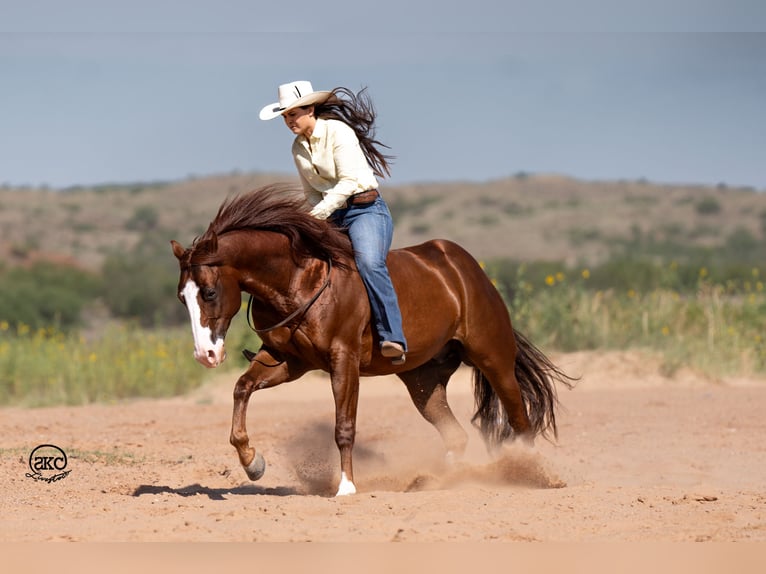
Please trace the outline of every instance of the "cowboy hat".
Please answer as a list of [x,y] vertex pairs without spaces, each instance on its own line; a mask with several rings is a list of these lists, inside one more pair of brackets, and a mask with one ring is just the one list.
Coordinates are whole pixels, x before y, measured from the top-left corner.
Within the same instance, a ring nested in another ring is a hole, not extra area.
[[328,91],[314,91],[309,81],[298,81],[290,83],[279,85],[278,94],[279,101],[268,105],[261,109],[259,116],[261,120],[269,120],[279,116],[291,109],[325,102],[330,97],[332,92]]

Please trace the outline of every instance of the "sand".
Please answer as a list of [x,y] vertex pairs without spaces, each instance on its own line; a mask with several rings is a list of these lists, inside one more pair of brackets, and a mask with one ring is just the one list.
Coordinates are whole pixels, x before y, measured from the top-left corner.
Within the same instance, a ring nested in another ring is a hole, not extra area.
[[[766,380],[749,376],[720,380],[684,369],[671,378],[663,376],[656,361],[636,353],[579,353],[556,356],[555,361],[571,374],[583,377],[574,390],[560,389],[559,438],[556,444],[539,439],[533,449],[510,445],[497,460],[490,458],[469,420],[472,413],[470,370],[459,369],[449,386],[450,404],[472,437],[465,458],[452,466],[445,464],[441,442],[435,430],[418,415],[399,379],[383,377],[362,380],[355,458],[357,495],[334,498],[340,471],[332,430],[334,414],[329,382],[323,374],[311,374],[296,382],[257,392],[251,400],[248,423],[251,441],[266,458],[267,470],[260,482],[249,482],[228,442],[234,373],[220,373],[210,383],[187,396],[163,400],[137,400],[113,404],[33,409],[1,408],[0,541],[48,541],[475,542],[543,541],[548,542],[705,542],[766,541]],[[67,476],[53,483],[28,478],[28,455],[40,444],[55,444],[68,454]]]

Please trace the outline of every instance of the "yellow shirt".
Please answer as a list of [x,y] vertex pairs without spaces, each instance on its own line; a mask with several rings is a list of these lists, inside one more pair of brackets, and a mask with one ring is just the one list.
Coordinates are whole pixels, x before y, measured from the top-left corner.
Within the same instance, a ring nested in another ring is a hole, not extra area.
[[292,151],[295,163],[307,198],[312,205],[311,215],[320,219],[326,219],[337,209],[342,207],[351,195],[379,187],[378,182],[365,157],[356,135],[351,127],[339,120],[317,118],[315,127],[309,139],[300,134],[293,142]]

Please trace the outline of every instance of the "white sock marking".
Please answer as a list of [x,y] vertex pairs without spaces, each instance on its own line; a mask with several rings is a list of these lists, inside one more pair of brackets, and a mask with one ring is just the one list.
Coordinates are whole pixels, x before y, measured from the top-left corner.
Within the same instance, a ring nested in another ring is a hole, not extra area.
[[341,474],[341,479],[339,487],[336,496],[342,496],[354,494],[356,493],[356,489],[354,484],[348,479],[346,474],[343,471]]

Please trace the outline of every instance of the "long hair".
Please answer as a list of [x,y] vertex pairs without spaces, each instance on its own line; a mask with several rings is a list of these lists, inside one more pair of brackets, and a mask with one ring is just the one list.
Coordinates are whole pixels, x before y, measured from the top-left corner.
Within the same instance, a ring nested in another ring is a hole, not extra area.
[[389,164],[395,157],[383,153],[380,148],[391,149],[387,146],[375,139],[375,120],[377,116],[374,106],[367,92],[367,88],[364,88],[356,94],[344,87],[338,87],[332,90],[332,94],[328,100],[321,104],[315,104],[314,115],[319,118],[340,120],[352,128],[356,135],[366,159],[376,176],[383,178],[391,175]]

